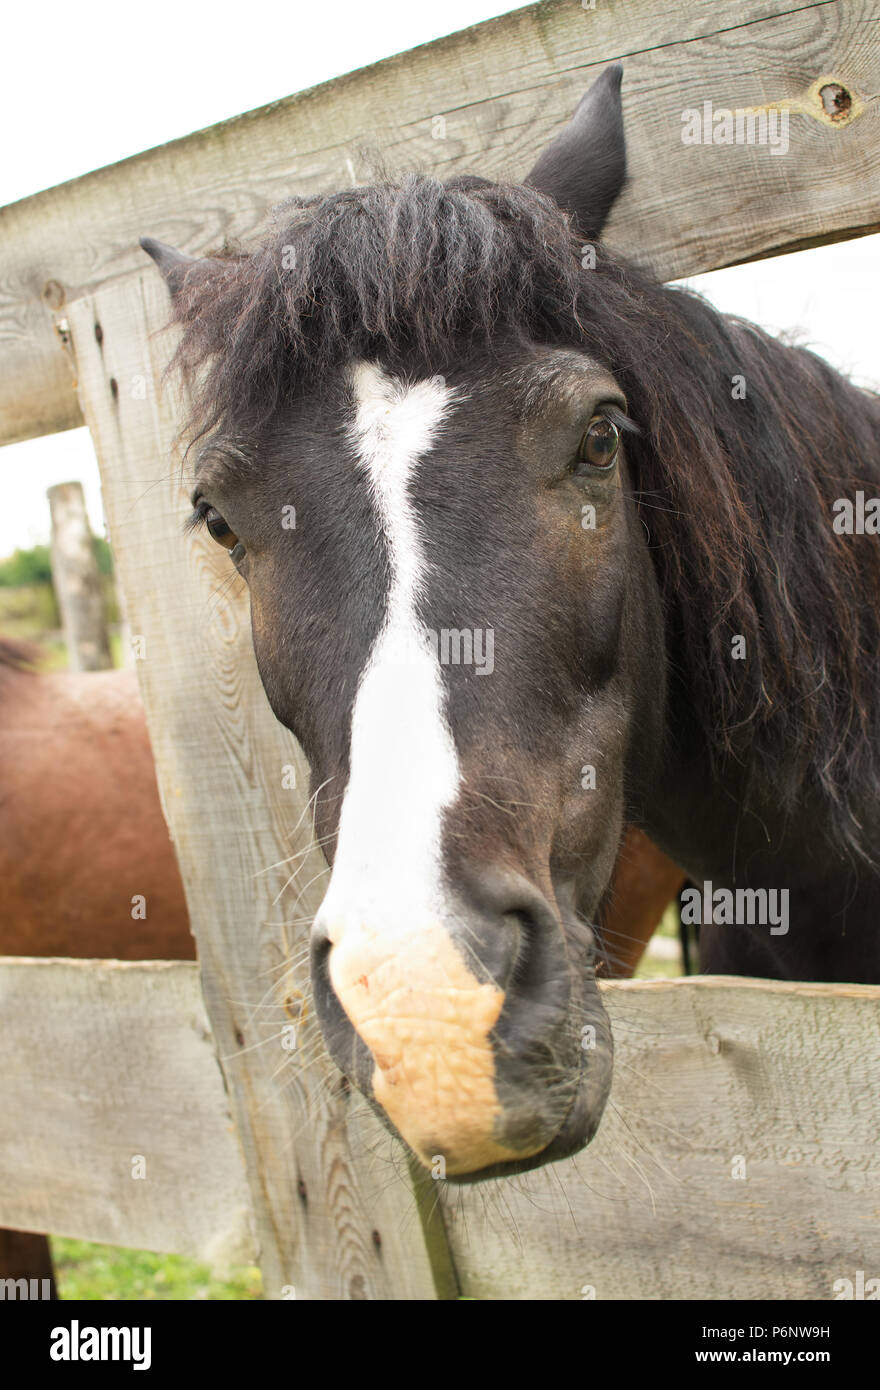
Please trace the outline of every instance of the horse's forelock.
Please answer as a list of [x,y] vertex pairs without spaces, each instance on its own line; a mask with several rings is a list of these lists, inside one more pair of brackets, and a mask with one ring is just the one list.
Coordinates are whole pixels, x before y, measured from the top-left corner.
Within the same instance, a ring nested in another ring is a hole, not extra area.
[[296,386],[317,380],[350,359],[404,354],[417,370],[452,363],[465,344],[491,345],[506,330],[537,340],[578,341],[577,307],[580,266],[569,218],[537,190],[468,177],[442,182],[414,175],[399,182],[387,182],[319,198],[292,200],[277,211],[272,231],[253,253],[212,257],[190,268],[175,301],[175,317],[184,329],[176,361],[195,385],[194,433],[222,428],[242,415],[267,414]]

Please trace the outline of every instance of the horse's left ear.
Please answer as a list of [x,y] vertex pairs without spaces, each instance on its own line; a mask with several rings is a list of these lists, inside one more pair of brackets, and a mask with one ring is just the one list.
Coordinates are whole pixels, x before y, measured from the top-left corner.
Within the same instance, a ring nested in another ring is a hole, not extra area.
[[547,146],[525,181],[553,198],[560,207],[574,215],[581,233],[591,239],[599,236],[625,180],[626,158],[620,90],[623,70],[621,62],[604,70],[582,98],[570,122]]
[[188,268],[197,263],[199,258],[188,255],[152,237],[141,237],[139,243],[143,250],[154,260],[167,284],[173,298],[180,290]]

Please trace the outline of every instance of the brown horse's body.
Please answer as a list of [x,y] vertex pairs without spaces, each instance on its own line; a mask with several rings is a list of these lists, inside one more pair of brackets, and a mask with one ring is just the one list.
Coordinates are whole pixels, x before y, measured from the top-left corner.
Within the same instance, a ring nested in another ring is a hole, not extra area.
[[[0,955],[62,956],[125,959],[195,959],[195,953],[178,866],[159,801],[149,737],[135,677],[129,672],[36,674],[39,650],[0,637],[0,951]],[[665,908],[681,886],[682,874],[640,831],[630,830],[624,840],[603,918],[606,976],[627,976],[634,970]],[[51,1260],[45,1235],[0,1229],[0,1278],[51,1278]],[[144,917],[132,901],[144,899]]]
[[5,642],[0,647],[0,786],[0,881],[4,887],[0,912],[0,954],[48,956],[193,959],[195,954],[179,870],[160,804],[142,704],[133,672],[35,674],[24,665],[27,649]]

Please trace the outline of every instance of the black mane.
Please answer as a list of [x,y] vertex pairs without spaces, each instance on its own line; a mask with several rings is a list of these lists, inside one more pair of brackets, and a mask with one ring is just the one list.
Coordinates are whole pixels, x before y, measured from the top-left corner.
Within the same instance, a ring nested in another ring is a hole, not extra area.
[[[693,713],[716,757],[737,756],[769,781],[788,805],[808,787],[826,797],[837,842],[868,854],[852,809],[874,798],[880,778],[880,616],[880,537],[834,534],[832,503],[861,489],[880,491],[880,398],[858,390],[809,351],[784,345],[743,321],[719,314],[697,296],[657,285],[600,246],[595,269],[581,266],[582,247],[566,215],[535,189],[462,179],[411,178],[283,205],[270,235],[253,254],[228,253],[192,264],[174,304],[184,334],[175,360],[195,386],[192,436],[238,433],[242,421],[268,417],[294,391],[351,357],[404,356],[414,370],[444,371],[471,345],[488,346],[511,337],[582,348],[615,373],[643,435],[626,446],[638,505],[647,529],[668,619],[671,655]],[[731,641],[736,634],[746,638],[746,660],[732,660]],[[745,399],[735,399],[733,377],[745,378]]]

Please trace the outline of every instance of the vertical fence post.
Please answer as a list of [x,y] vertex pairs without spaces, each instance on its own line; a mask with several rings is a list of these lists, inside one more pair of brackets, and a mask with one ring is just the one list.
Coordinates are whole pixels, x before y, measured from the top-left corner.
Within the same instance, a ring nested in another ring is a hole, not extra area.
[[321,898],[328,871],[310,830],[308,768],[294,738],[272,717],[253,656],[247,591],[222,550],[200,534],[184,536],[183,522],[190,508],[176,437],[182,408],[162,374],[174,345],[160,330],[170,314],[165,289],[155,271],[147,270],[67,305],[82,406],[98,456],[119,586],[125,597],[163,804],[173,834],[197,945],[205,1000],[246,1162],[267,1297],[429,1299],[454,1293],[436,1192],[412,1188],[404,1154],[324,1054],[304,975],[309,922]]
[[112,667],[103,590],[81,482],[68,482],[51,486],[47,492],[52,522],[51,555],[53,583],[60,610],[70,669],[74,671],[100,670]]

